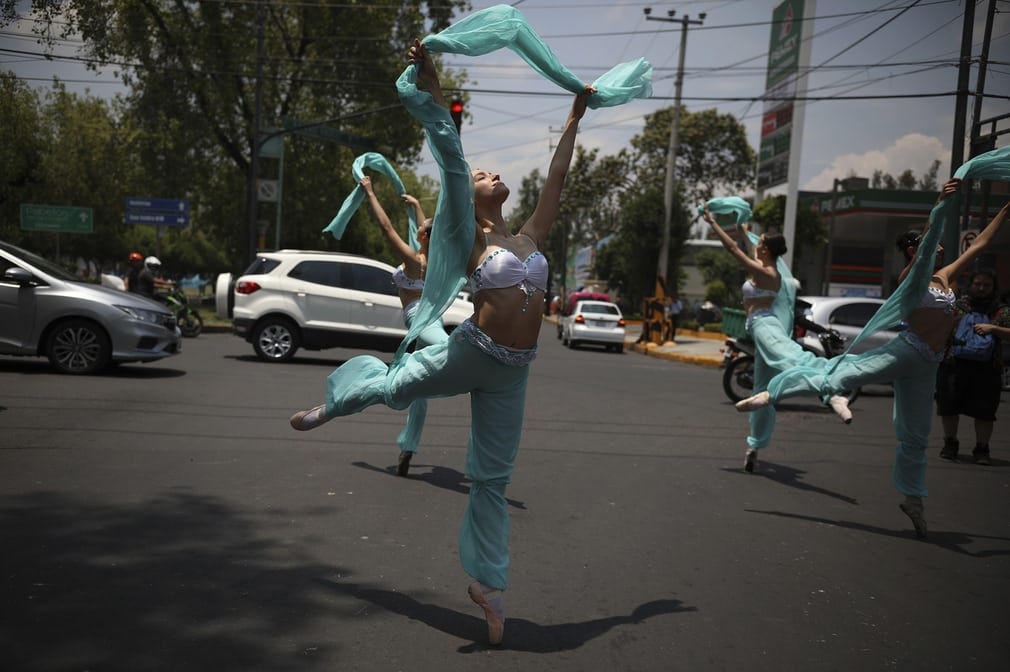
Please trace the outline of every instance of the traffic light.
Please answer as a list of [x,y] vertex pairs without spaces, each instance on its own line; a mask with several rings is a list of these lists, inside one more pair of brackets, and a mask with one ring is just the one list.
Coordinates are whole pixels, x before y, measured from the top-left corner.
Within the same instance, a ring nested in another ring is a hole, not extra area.
[[456,99],[450,103],[450,112],[458,134],[461,132],[461,127],[463,108],[463,101]]

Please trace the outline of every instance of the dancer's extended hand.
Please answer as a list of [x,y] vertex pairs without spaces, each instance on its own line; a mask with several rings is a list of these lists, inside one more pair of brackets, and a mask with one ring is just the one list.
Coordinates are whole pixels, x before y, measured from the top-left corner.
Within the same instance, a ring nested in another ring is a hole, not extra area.
[[413,43],[408,52],[408,63],[414,65],[418,65],[418,78],[423,82],[427,84],[438,83],[437,72],[428,52],[419,39],[415,38]]
[[369,176],[364,176],[359,183],[363,188],[365,192],[369,195],[373,193],[372,189],[371,180]]
[[937,200],[937,203],[958,193],[961,185],[961,179],[957,178],[950,178],[943,186]]
[[415,207],[420,205],[419,200],[409,194],[401,194],[401,199],[405,204],[410,205]]
[[574,120],[580,120],[586,112],[588,96],[598,91],[590,85],[585,85],[585,89],[576,95],[573,104],[570,117]]

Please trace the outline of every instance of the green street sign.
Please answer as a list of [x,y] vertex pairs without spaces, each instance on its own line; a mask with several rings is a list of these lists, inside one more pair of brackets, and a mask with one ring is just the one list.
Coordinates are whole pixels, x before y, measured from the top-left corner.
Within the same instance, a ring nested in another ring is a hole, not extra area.
[[41,205],[36,204],[20,204],[20,225],[22,230],[64,233],[93,233],[93,212],[91,207]]

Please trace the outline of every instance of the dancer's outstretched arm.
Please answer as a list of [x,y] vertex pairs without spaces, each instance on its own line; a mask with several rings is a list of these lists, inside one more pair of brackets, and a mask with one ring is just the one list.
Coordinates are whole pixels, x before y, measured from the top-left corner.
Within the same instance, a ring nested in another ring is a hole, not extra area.
[[1003,207],[975,239],[967,250],[954,261],[936,273],[942,275],[946,281],[956,278],[961,274],[988,245],[997,233],[1010,211],[1010,201]]
[[[958,193],[961,184],[961,180],[957,178],[952,178],[945,183],[941,189],[936,202],[938,204],[945,199],[953,197]],[[899,283],[904,280],[910,271],[915,259],[914,254],[911,259],[899,275]],[[920,235],[920,240],[925,238],[930,226],[929,220],[927,224]]]
[[[423,277],[426,264],[424,256],[412,249],[400,236],[392,224],[373,191],[370,178],[366,175],[360,183],[364,190],[371,214],[387,239],[393,246],[396,252],[403,262],[408,275],[415,278]],[[423,218],[423,213],[418,206],[419,213]],[[409,196],[404,194],[404,198]]]
[[589,94],[595,93],[595,89],[587,85],[585,90],[576,95],[570,112],[550,165],[544,186],[541,192],[534,212],[522,227],[519,232],[532,237],[540,249],[544,247],[551,227],[555,221],[560,202],[561,194],[573,154],[578,125],[586,110],[586,105]]
[[761,262],[744,252],[730,236],[725,232],[712,215],[707,204],[704,205],[704,218],[709,224],[726,249],[751,273],[761,275],[773,280],[778,275],[775,267],[765,267]]

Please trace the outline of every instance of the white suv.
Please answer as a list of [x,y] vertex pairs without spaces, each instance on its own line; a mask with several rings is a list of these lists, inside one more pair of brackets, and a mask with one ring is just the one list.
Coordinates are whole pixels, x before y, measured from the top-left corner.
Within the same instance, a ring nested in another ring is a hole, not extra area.
[[[259,358],[265,361],[282,362],[290,360],[301,346],[311,351],[340,346],[393,352],[405,336],[401,302],[392,280],[393,267],[382,262],[352,254],[291,250],[260,253],[244,274],[233,280],[230,274],[219,274],[216,284],[216,310],[221,319],[232,318],[233,332],[250,342]],[[446,330],[450,331],[472,315],[473,304],[457,299],[442,316]]]

